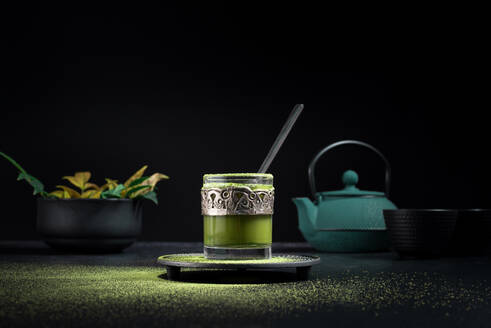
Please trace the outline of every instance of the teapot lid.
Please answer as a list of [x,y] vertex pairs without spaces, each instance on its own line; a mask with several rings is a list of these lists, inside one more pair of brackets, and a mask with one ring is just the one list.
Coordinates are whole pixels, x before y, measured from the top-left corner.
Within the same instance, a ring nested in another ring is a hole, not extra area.
[[369,191],[361,190],[356,187],[358,180],[358,174],[352,170],[348,170],[343,173],[342,180],[345,186],[344,189],[334,191],[322,192],[316,193],[325,196],[333,196],[337,197],[341,196],[354,197],[362,197],[366,196],[375,197],[385,197],[385,193],[383,192]]

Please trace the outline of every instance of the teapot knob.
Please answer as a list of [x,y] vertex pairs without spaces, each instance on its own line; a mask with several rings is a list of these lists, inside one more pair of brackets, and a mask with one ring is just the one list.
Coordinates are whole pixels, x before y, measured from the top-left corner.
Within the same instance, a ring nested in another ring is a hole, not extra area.
[[353,186],[357,184],[358,180],[358,175],[355,171],[351,170],[348,170],[343,173],[342,180],[345,186]]

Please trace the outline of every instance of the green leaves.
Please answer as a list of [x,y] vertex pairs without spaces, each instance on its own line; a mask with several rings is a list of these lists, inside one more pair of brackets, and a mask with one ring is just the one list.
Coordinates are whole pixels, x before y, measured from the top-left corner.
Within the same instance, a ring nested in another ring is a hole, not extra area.
[[17,180],[26,180],[33,188],[33,195],[38,194],[43,197],[48,198],[68,199],[79,198],[85,199],[89,198],[94,199],[124,198],[131,199],[147,199],[158,205],[157,195],[155,191],[158,182],[165,179],[169,179],[169,177],[160,173],[155,173],[149,176],[143,176],[143,175],[148,166],[146,165],[141,168],[122,184],[116,180],[106,179],[106,183],[100,187],[89,181],[91,177],[91,173],[87,171],[81,172],[77,172],[72,176],[64,176],[63,179],[67,180],[81,191],[77,191],[67,186],[57,185],[58,190],[48,193],[44,190],[44,185],[36,178],[29,174],[13,159],[1,151],[0,156],[7,160],[20,171]]
[[132,181],[127,187],[130,188],[132,187],[140,184],[146,180],[149,179],[149,176],[145,176],[147,177],[141,177]]
[[146,165],[141,168],[128,179],[124,184],[125,187],[128,187],[134,180],[138,179],[143,176],[144,173],[148,166]]
[[32,176],[25,172],[21,172],[18,176],[17,180],[19,181],[21,180],[25,180],[33,187],[34,191],[33,190],[33,195],[39,194],[43,195],[45,194],[44,189],[44,185],[36,178]]
[[[73,189],[69,187],[61,185],[58,185],[55,187],[59,188],[68,194],[69,197],[67,198],[79,198],[81,197],[80,193]],[[55,196],[57,195],[55,194],[54,194]]]
[[147,185],[141,185],[134,187],[128,190],[125,196],[128,198],[135,198],[131,196],[135,194],[135,192],[136,192],[143,189],[151,188],[151,186]]
[[118,184],[115,188],[103,191],[100,195],[100,198],[104,199],[111,198],[121,198],[121,194],[125,187],[123,184]]
[[25,173],[26,173],[24,169],[13,159],[4,153],[2,152],[0,152],[0,155],[6,159],[17,168],[20,172]]
[[44,185],[36,178],[27,173],[17,162],[3,152],[0,152],[0,156],[4,157],[7,160],[19,170],[20,172],[17,179],[18,181],[23,180],[27,181],[33,188],[34,189],[33,194],[34,195],[39,194],[44,197],[47,197],[48,195],[44,190]]
[[169,177],[161,173],[155,173],[150,176],[142,176],[147,168],[147,165],[145,165],[130,177],[124,184],[127,187],[122,191],[121,197],[139,199],[148,199],[152,201],[158,205],[158,201],[156,192],[154,191],[156,186],[158,182],[165,179],[169,179]]
[[151,187],[148,189],[138,191],[134,196],[135,198],[142,195],[150,192],[154,190],[158,182],[164,179],[169,179],[169,177],[163,174],[159,173],[154,173],[149,177],[142,182],[141,185],[147,185]]
[[[157,194],[153,191],[133,197],[137,193],[135,192],[152,187],[149,185],[137,185],[127,191],[124,198],[134,198],[141,199],[139,198],[151,200],[153,202],[158,205]],[[124,184],[119,184],[113,189],[104,191],[100,194],[100,198],[104,199],[113,198],[122,198],[122,193],[125,188]]]
[[74,176],[65,176],[61,178],[67,180],[75,186],[79,188],[81,190],[82,194],[88,186],[86,185],[89,181],[91,176],[91,172],[76,172]]
[[136,198],[142,198],[150,200],[156,204],[157,205],[158,205],[158,201],[156,192],[155,191],[151,191],[145,194],[141,195],[138,197]]

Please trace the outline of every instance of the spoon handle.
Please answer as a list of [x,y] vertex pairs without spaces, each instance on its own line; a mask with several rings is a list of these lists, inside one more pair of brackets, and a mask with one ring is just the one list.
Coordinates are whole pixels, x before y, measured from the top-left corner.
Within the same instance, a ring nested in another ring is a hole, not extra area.
[[271,163],[277,154],[284,141],[304,108],[304,104],[297,104],[293,109],[284,125],[283,125],[282,129],[277,137],[268,154],[264,160],[258,172],[259,173],[265,173],[268,169]]

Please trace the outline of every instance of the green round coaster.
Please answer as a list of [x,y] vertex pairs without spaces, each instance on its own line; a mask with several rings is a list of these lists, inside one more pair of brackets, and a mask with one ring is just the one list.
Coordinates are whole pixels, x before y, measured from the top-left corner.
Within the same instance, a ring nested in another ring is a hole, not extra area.
[[300,281],[307,279],[311,268],[314,265],[320,263],[320,258],[316,256],[305,255],[277,254],[270,259],[236,260],[224,260],[206,259],[202,253],[189,253],[187,254],[172,254],[160,256],[157,261],[160,264],[165,266],[167,270],[167,277],[171,280],[179,280],[181,268],[225,269],[236,269],[240,270],[255,269],[273,269],[296,268],[297,277]]

